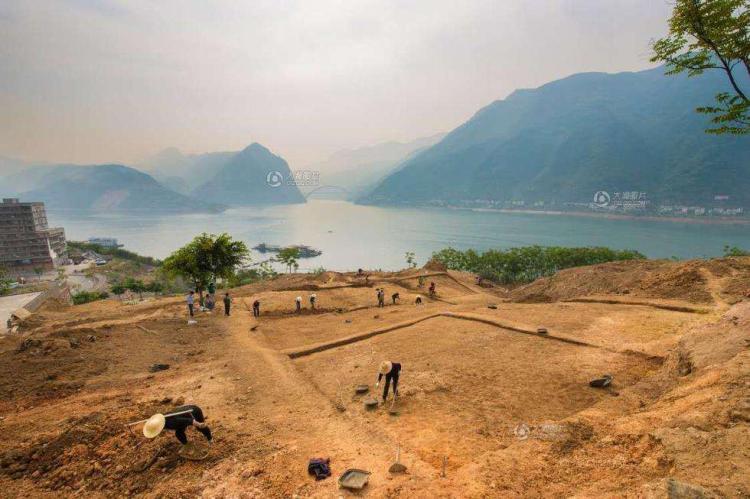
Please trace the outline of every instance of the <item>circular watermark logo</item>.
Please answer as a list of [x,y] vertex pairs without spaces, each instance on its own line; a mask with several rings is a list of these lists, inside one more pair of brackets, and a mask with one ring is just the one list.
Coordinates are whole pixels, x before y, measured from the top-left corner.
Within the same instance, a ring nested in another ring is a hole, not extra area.
[[528,425],[523,422],[515,427],[513,432],[516,437],[520,440],[525,440],[529,437],[530,429]]
[[275,171],[269,171],[267,175],[266,180],[267,184],[272,187],[280,187],[283,183],[283,176],[281,172]]
[[597,191],[594,196],[594,204],[599,207],[605,207],[610,205],[611,199],[609,194],[605,191]]

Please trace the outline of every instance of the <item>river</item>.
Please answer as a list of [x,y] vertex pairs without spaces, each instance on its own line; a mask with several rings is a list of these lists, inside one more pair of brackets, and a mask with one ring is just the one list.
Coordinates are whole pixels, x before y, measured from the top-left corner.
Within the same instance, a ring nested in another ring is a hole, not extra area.
[[[635,249],[652,258],[687,258],[719,256],[726,244],[750,249],[750,225],[734,224],[709,224],[637,219],[618,220],[579,216],[489,212],[424,208],[401,208],[362,206],[343,201],[311,200],[306,204],[266,207],[250,207],[234,208],[220,214],[148,215],[98,214],[48,211],[50,226],[64,226],[68,240],[83,240],[95,236],[116,237],[128,249],[146,255],[163,258],[201,232],[217,233],[226,232],[252,246],[262,242],[281,245],[304,244],[323,250],[321,256],[300,261],[300,270],[321,267],[332,270],[354,270],[358,268],[392,270],[405,267],[405,251],[415,252],[418,263],[423,264],[434,251],[450,246],[460,249],[485,249],[532,245],[587,246],[605,246],[617,249]],[[255,261],[269,257],[254,254]]]

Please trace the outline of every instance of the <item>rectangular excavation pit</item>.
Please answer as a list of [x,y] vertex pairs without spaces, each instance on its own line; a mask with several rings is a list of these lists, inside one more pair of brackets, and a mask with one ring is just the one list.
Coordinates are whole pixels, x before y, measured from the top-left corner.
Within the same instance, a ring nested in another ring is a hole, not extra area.
[[551,333],[617,350],[633,350],[647,352],[654,355],[665,355],[667,351],[678,339],[681,331],[690,326],[710,320],[707,315],[689,314],[640,306],[623,306],[595,303],[563,303],[535,304],[501,303],[496,311],[481,307],[474,312],[497,320],[523,324],[533,328],[546,327]]
[[[405,448],[439,467],[443,454],[467,462],[486,452],[503,447],[515,439],[514,428],[523,423],[530,425],[553,422],[574,414],[612,395],[606,391],[589,388],[587,381],[604,373],[614,374],[614,390],[634,383],[649,372],[653,365],[639,357],[615,353],[595,348],[578,346],[506,330],[479,323],[443,317],[437,317],[409,327],[297,359],[294,364],[333,402],[338,401],[340,385],[344,405],[349,413],[362,419],[362,423],[378,425]],[[377,377],[377,365],[382,360],[401,362],[403,367],[400,383],[399,416],[390,416],[386,406],[365,414],[359,397],[354,395],[355,385],[362,384],[374,385]]]

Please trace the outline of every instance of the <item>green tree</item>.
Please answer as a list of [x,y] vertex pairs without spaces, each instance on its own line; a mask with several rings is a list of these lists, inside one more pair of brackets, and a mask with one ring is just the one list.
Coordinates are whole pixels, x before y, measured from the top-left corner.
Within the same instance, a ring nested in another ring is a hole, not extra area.
[[724,257],[735,257],[750,256],[750,251],[744,250],[736,246],[724,245]]
[[120,283],[117,283],[112,286],[111,287],[111,292],[115,295],[121,300],[122,300],[121,296],[125,293],[126,289],[124,285]]
[[152,281],[152,282],[146,285],[146,291],[154,293],[156,295],[164,291],[164,285],[160,282],[156,281]]
[[125,280],[123,285],[124,287],[134,293],[136,293],[139,295],[139,299],[142,300],[143,298],[142,293],[148,289],[142,280],[138,280],[130,277]]
[[289,273],[291,273],[293,267],[296,271],[299,267],[298,260],[300,257],[300,252],[299,248],[295,247],[288,247],[280,250],[277,256],[277,259],[286,266]]
[[43,275],[44,271],[45,270],[41,267],[37,267],[39,266],[33,268],[34,273],[37,275],[38,281],[41,281],[41,276]]
[[411,268],[415,268],[417,267],[417,263],[415,257],[415,253],[413,252],[406,252],[405,255],[406,262],[408,267]]
[[5,295],[10,289],[10,285],[12,281],[9,276],[7,270],[4,266],[0,266],[0,296]]
[[171,254],[163,263],[163,271],[175,276],[181,276],[188,280],[199,293],[201,297],[208,283],[218,278],[229,279],[234,276],[236,269],[249,260],[249,251],[246,245],[240,241],[234,241],[226,232],[218,236],[203,233],[195,238],[189,243]]
[[711,121],[717,126],[706,131],[717,134],[750,134],[750,90],[741,87],[738,73],[745,71],[750,75],[750,0],[676,0],[669,23],[669,35],[653,43],[652,62],[665,62],[670,75],[686,72],[690,77],[700,75],[707,70],[718,70],[726,73],[732,92],[723,92],[716,95],[716,105],[696,108],[698,112],[712,115]]

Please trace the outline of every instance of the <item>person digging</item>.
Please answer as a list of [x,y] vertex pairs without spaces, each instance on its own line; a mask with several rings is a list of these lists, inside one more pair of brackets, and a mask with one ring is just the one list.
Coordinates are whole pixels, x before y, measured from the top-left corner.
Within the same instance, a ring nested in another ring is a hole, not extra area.
[[176,437],[182,445],[186,445],[188,441],[186,433],[187,428],[193,426],[198,431],[202,433],[210,445],[212,439],[212,435],[209,427],[205,422],[205,418],[201,408],[195,405],[188,405],[175,408],[170,413],[164,414],[156,414],[144,422],[143,433],[146,438],[152,439],[156,437],[165,429],[174,431]]
[[384,375],[385,377],[385,384],[382,399],[384,404],[386,402],[389,389],[391,382],[393,383],[393,389],[394,401],[398,395],[398,390],[397,388],[402,364],[389,361],[384,361],[380,364],[378,378],[375,387],[378,388]]

